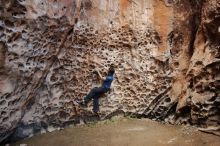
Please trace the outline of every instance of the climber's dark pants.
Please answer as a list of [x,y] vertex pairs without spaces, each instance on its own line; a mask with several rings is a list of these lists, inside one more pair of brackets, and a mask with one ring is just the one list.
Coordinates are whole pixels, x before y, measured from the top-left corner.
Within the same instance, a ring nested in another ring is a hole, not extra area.
[[102,95],[108,91],[109,91],[109,89],[102,87],[95,87],[95,89],[94,87],[84,99],[86,105],[87,104],[93,99],[93,110],[94,112],[98,112],[99,110],[99,99]]

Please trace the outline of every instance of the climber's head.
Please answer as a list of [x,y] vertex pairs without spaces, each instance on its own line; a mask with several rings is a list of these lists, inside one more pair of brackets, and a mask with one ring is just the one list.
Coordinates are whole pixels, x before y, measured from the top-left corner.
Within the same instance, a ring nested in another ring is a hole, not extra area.
[[114,74],[115,73],[114,64],[111,64],[109,69],[108,74]]

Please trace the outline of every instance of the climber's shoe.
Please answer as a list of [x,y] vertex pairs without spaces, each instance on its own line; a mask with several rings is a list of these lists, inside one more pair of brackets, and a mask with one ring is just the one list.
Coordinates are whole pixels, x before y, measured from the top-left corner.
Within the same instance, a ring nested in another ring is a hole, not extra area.
[[94,115],[99,117],[100,116],[100,112],[94,111],[93,112]]
[[87,108],[88,107],[86,103],[84,102],[86,101],[77,101],[77,103],[78,103],[80,107]]

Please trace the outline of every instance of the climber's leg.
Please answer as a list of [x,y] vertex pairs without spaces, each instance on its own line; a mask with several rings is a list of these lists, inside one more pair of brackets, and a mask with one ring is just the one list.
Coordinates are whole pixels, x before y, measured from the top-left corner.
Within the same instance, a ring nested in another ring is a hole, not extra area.
[[98,113],[99,109],[99,97],[95,97],[94,99],[93,97],[93,111],[94,113]]

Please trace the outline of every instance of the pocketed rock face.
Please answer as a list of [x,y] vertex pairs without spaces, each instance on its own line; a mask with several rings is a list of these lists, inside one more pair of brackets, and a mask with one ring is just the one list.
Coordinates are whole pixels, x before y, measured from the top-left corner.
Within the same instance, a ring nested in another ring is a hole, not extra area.
[[220,85],[219,80],[219,45],[220,31],[219,5],[218,1],[207,1],[197,0],[193,2],[189,0],[183,1],[140,0],[136,1],[124,0],[115,1],[111,0],[63,0],[59,1],[51,0],[12,0],[8,1],[0,0],[0,73],[0,141],[10,136],[10,139],[24,138],[40,132],[49,131],[73,123],[77,124],[91,116],[91,104],[87,110],[81,109],[74,100],[84,97],[92,87],[99,86],[100,84],[96,71],[100,70],[102,77],[106,75],[109,65],[113,63],[116,65],[116,74],[112,89],[100,102],[101,108],[101,117],[108,117],[119,112],[133,114],[178,124],[194,124],[202,127],[219,126],[220,116],[219,105],[220,101],[218,89]]
[[194,48],[190,63],[186,76],[188,85],[187,86],[187,91],[189,95],[185,100],[189,100],[190,105],[191,109],[191,121],[193,124],[197,124],[201,126],[211,126],[215,125],[219,126],[220,122],[220,103],[219,88],[220,84],[219,79],[219,64],[220,66],[219,57],[219,48],[220,32],[219,28],[220,24],[220,16],[219,18],[220,10],[219,12],[220,5],[220,1],[204,1],[203,5],[201,17],[201,23],[198,28],[198,30],[195,37]]

